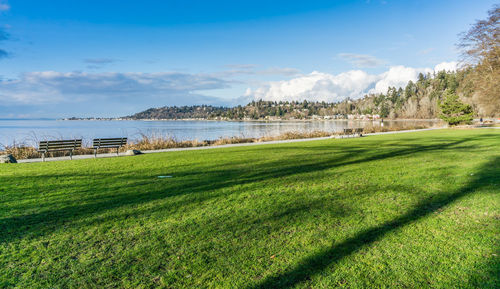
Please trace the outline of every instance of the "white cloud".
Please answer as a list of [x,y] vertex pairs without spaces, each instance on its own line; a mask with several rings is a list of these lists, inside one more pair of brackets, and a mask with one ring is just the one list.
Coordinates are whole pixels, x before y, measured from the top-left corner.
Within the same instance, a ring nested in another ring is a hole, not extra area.
[[443,69],[450,70],[456,69],[456,63],[451,62],[449,63],[439,63],[434,69],[428,68],[416,68],[401,66],[393,66],[383,73],[377,74],[370,74],[361,70],[353,70],[335,75],[315,71],[309,74],[296,77],[288,80],[269,82],[256,89],[248,88],[245,94],[245,98],[259,99],[275,101],[285,100],[292,101],[296,100],[301,101],[305,99],[313,101],[320,101],[335,102],[343,100],[348,97],[355,99],[362,97],[368,93],[385,93],[389,87],[405,87],[409,80],[416,81],[420,73],[432,73]]
[[328,74],[315,71],[310,74],[291,79],[292,80],[270,82],[266,85],[255,90],[248,89],[245,96],[253,96],[254,99],[261,99],[278,101],[281,100],[301,100],[305,99],[317,101],[338,101],[348,97],[356,97],[365,91],[367,87],[376,80],[376,76],[370,75],[363,71],[359,70],[355,70],[335,75]]
[[[110,102],[143,102],[147,103],[157,99],[159,104],[167,105],[174,100],[174,104],[189,103],[189,98],[203,98],[199,95],[196,95],[195,91],[202,90],[219,89],[228,87],[228,82],[209,75],[166,72],[162,73],[95,73],[73,72],[66,73],[53,71],[44,71],[26,73],[22,75],[18,79],[0,80],[0,101],[4,103],[17,104],[75,103],[80,102],[99,102],[103,100]],[[165,98],[165,103],[160,102]]]
[[393,66],[387,71],[377,76],[380,77],[375,84],[374,88],[368,91],[368,93],[385,93],[389,87],[405,87],[409,80],[416,81],[419,73],[432,73],[433,70],[428,68],[414,68],[402,66]]
[[383,64],[385,62],[373,56],[369,55],[362,54],[346,53],[341,53],[337,55],[337,56],[347,61],[356,67],[361,68],[366,68],[364,67],[370,68],[377,67]]
[[439,71],[456,71],[458,68],[458,62],[453,61],[451,62],[444,62],[440,63],[435,66],[434,71],[438,72]]

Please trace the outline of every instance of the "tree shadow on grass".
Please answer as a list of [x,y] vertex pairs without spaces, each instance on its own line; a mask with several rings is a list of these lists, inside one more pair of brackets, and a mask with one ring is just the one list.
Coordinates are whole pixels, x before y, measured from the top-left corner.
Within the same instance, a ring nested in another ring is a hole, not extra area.
[[[340,243],[324,249],[320,252],[308,257],[304,259],[297,265],[284,272],[274,276],[268,277],[258,284],[247,288],[290,288],[309,280],[315,275],[321,272],[331,265],[367,246],[381,239],[387,234],[418,221],[466,196],[475,192],[480,189],[488,186],[497,184],[500,180],[500,157],[495,157],[480,168],[474,179],[465,186],[457,191],[446,194],[428,197],[416,205],[414,209],[397,218],[367,230],[363,231],[352,237]],[[500,277],[496,275],[497,284]]]
[[[205,201],[214,198],[219,197],[224,193],[215,191],[228,187],[256,183],[277,178],[306,174],[333,168],[425,152],[449,149],[479,138],[466,138],[454,141],[427,145],[416,144],[405,147],[379,151],[367,148],[365,153],[359,152],[359,147],[343,148],[343,154],[321,154],[322,158],[314,158],[309,155],[301,155],[275,161],[263,162],[250,169],[243,166],[239,168],[230,167],[224,168],[217,167],[207,172],[196,172],[184,171],[175,175],[183,182],[177,181],[157,185],[145,180],[144,176],[130,176],[131,183],[122,185],[105,183],[101,186],[87,187],[88,184],[77,185],[71,190],[81,194],[83,202],[60,205],[56,209],[48,208],[44,210],[0,219],[0,231],[4,232],[0,237],[0,243],[13,241],[28,235],[33,237],[42,236],[55,230],[62,225],[66,225],[79,219],[94,214],[98,214],[125,206],[138,205],[162,199],[178,196],[187,196],[186,198],[174,200],[169,207],[172,209]],[[49,176],[45,175],[28,177],[34,181],[50,177],[74,177],[93,178],[93,174],[63,174]],[[22,176],[17,179],[12,177],[7,181],[14,182],[22,182],[27,180]],[[107,178],[121,176],[121,172],[105,174]],[[265,150],[276,150],[280,148],[262,148],[262,154],[265,155]],[[85,192],[93,193],[91,198],[83,198]],[[57,190],[57,183],[49,189]],[[297,147],[307,152],[307,148]],[[127,188],[127,192],[121,192]],[[350,154],[351,149],[355,152]],[[103,190],[105,194],[98,191]]]

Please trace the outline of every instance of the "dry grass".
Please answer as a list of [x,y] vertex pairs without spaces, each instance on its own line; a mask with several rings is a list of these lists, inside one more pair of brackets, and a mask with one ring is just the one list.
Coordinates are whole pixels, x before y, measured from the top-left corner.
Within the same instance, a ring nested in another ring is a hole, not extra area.
[[5,146],[1,151],[0,149],[0,154],[11,154],[17,159],[24,159],[37,158],[41,155],[36,151],[36,148],[22,144],[13,143],[15,144],[9,146]]
[[133,141],[129,142],[126,146],[121,149],[125,151],[130,149],[143,150],[153,150],[173,148],[178,148],[193,147],[209,145],[205,142],[201,142],[197,140],[183,141],[179,141],[172,137],[156,134],[148,135],[141,132],[140,137],[137,141]]
[[315,131],[314,131],[310,132],[286,132],[280,135],[276,136],[266,136],[258,139],[258,141],[266,141],[285,140],[299,139],[308,138],[327,137],[333,135],[338,134],[338,132]]
[[[142,133],[138,139],[139,140],[131,141],[125,146],[119,149],[122,152],[133,149],[146,151],[149,150],[154,150],[174,148],[181,148],[207,146],[213,146],[231,144],[247,143],[298,139],[324,137],[341,134],[340,131],[333,132],[321,131],[303,132],[291,131],[275,136],[265,136],[258,138],[232,137],[201,141],[196,140],[180,141],[172,137],[156,134],[150,135]],[[0,147],[0,154],[11,154],[17,159],[23,159],[40,158],[41,154],[37,151],[35,147],[19,142],[11,145]],[[392,131],[418,129],[428,128],[430,126],[421,125],[417,125],[409,123],[402,123],[396,127],[385,127],[369,125],[364,128],[364,133],[385,132]],[[86,155],[93,154],[94,150],[88,145],[74,151],[72,155]],[[46,155],[48,157],[55,157],[68,155],[68,152],[60,151],[62,152],[53,152]],[[100,149],[98,153],[114,153],[117,149]]]

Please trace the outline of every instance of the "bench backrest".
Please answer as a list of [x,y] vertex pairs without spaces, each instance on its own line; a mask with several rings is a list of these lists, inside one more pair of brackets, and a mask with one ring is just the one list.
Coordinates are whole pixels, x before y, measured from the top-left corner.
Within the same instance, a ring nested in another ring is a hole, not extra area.
[[362,128],[356,128],[356,133],[362,133],[364,129]]
[[344,129],[344,133],[352,133],[353,130],[351,129],[346,129],[348,128]]
[[82,139],[76,139],[72,140],[66,140],[44,141],[40,141],[39,144],[39,150],[42,151],[47,151],[68,150],[73,150],[79,148],[81,148],[82,143]]
[[119,147],[123,146],[127,144],[127,138],[99,138],[93,140],[93,147],[96,148],[112,148]]

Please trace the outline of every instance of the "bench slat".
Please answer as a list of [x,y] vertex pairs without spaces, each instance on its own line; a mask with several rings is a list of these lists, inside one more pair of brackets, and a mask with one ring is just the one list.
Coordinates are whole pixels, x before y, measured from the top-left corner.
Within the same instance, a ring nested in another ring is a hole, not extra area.
[[42,144],[40,145],[47,146],[66,146],[79,145],[82,143],[80,142],[74,142],[72,143],[54,143]]
[[66,140],[44,141],[40,141],[39,144],[39,151],[52,151],[69,150],[73,150],[77,148],[80,148],[82,144],[82,140],[81,139],[78,139],[74,140]]
[[47,141],[40,141],[40,143],[70,143],[79,142],[83,141],[80,139],[76,139],[78,140],[63,140]]
[[80,144],[83,142],[69,142],[67,143],[40,143],[43,145],[50,145],[48,146],[55,145],[69,145]]
[[127,143],[123,143],[119,142],[121,143],[95,143],[94,146],[122,146],[126,144]]
[[94,141],[101,141],[116,140],[125,140],[128,138],[96,138],[98,139],[94,139]]
[[40,145],[40,147],[66,147],[81,146],[81,143],[73,143],[71,144],[56,144]]
[[42,146],[43,148],[52,149],[67,148],[81,147],[81,145],[61,145],[59,146]]
[[93,142],[94,144],[99,143],[103,144],[106,143],[125,143],[127,142],[127,138],[110,138],[106,139],[94,139]]
[[63,149],[68,148],[66,149],[79,148],[83,147],[80,145],[68,145],[66,146],[42,146],[39,148],[50,149],[48,150],[57,149]]
[[97,146],[112,145],[123,145],[126,143],[122,142],[117,142],[119,143],[94,143],[94,146],[98,145]]

